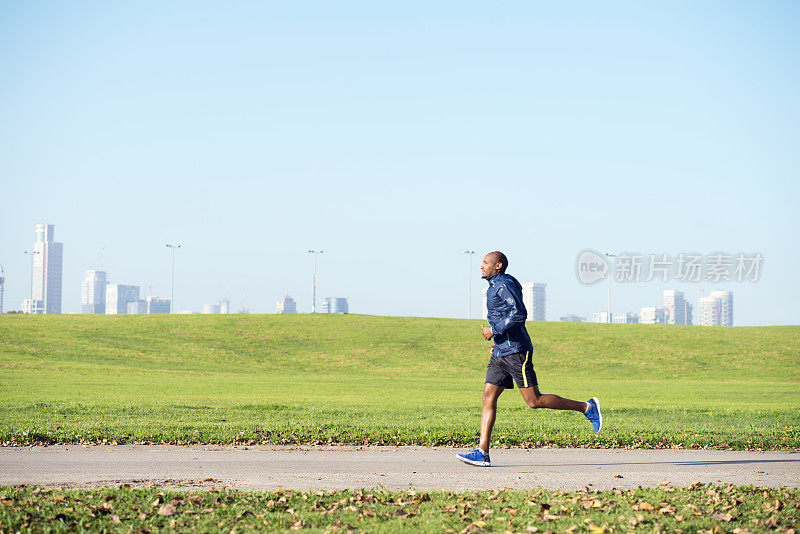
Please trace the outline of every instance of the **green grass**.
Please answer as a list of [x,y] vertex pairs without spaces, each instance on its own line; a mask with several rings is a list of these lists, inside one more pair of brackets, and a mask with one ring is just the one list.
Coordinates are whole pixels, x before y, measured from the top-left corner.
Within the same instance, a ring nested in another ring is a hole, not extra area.
[[480,530],[502,532],[609,532],[622,531],[659,532],[762,532],[795,529],[800,525],[800,490],[726,486],[697,485],[687,488],[642,489],[598,491],[487,491],[470,493],[364,490],[329,492],[302,492],[279,490],[274,492],[218,490],[196,492],[164,489],[156,487],[137,489],[126,487],[79,490],[0,487],[0,528],[5,532],[241,532],[256,531],[279,532],[298,530],[305,532],[472,532]]
[[[480,403],[488,346],[480,336],[479,321],[320,314],[316,315],[148,316],[0,316],[0,443],[133,442],[188,442],[474,444],[478,433]],[[603,432],[596,436],[580,413],[527,409],[517,391],[507,391],[501,396],[495,436],[498,446],[697,447],[748,449],[799,449],[800,433],[800,327],[716,328],[668,326],[546,323],[529,323],[541,390],[580,400],[596,395],[601,399],[605,420]]]

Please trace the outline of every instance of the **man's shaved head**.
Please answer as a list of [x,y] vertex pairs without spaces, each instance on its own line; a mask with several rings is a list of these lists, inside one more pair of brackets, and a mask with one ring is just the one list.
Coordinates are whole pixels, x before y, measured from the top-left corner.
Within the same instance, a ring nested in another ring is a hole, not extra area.
[[[485,255],[481,266],[482,278],[488,278],[498,273],[505,273],[508,263],[507,257],[501,251],[494,251]],[[497,267],[499,263],[501,267]]]
[[502,263],[502,267],[498,270],[501,272],[505,272],[508,265],[508,260],[505,254],[499,251],[489,252],[486,256],[492,263]]

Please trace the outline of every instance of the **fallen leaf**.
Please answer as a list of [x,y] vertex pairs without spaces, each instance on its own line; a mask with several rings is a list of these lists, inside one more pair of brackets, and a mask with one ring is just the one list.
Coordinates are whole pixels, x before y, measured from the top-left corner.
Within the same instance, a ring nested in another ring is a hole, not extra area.
[[118,515],[116,514],[112,514],[110,517],[112,521],[112,522],[120,524],[122,522]]
[[722,514],[716,513],[711,515],[711,518],[715,520],[727,522],[731,521],[732,517],[731,516],[727,514]]
[[174,514],[176,510],[175,511],[175,506],[170,503],[167,503],[160,507],[158,511],[158,515],[165,516],[170,516]]

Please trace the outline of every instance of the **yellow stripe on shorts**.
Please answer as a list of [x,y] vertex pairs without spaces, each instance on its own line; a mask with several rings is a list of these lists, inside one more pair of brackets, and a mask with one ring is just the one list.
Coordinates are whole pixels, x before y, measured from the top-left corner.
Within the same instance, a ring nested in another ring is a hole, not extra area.
[[524,387],[526,388],[528,387],[528,383],[527,376],[525,372],[525,367],[527,363],[528,359],[530,355],[530,351],[526,351],[526,356],[525,360],[522,365],[522,369],[521,369],[523,377],[524,383]]

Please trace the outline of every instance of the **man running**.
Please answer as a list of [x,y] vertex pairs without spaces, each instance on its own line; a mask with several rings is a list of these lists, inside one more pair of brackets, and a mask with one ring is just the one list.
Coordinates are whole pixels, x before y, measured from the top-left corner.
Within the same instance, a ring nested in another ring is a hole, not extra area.
[[523,302],[520,283],[512,276],[505,273],[509,261],[502,252],[494,251],[485,256],[481,266],[482,278],[488,280],[489,286],[486,297],[489,327],[482,326],[484,339],[495,342],[487,369],[482,401],[481,434],[479,447],[468,453],[456,455],[458,459],[472,465],[491,466],[489,451],[491,434],[495,420],[497,400],[504,389],[513,389],[515,381],[527,404],[532,408],[543,408],[578,411],[584,414],[592,424],[595,434],[602,429],[602,417],[598,399],[594,397],[585,403],[563,398],[557,395],[540,393],[532,362],[532,343],[525,326],[527,311]]

